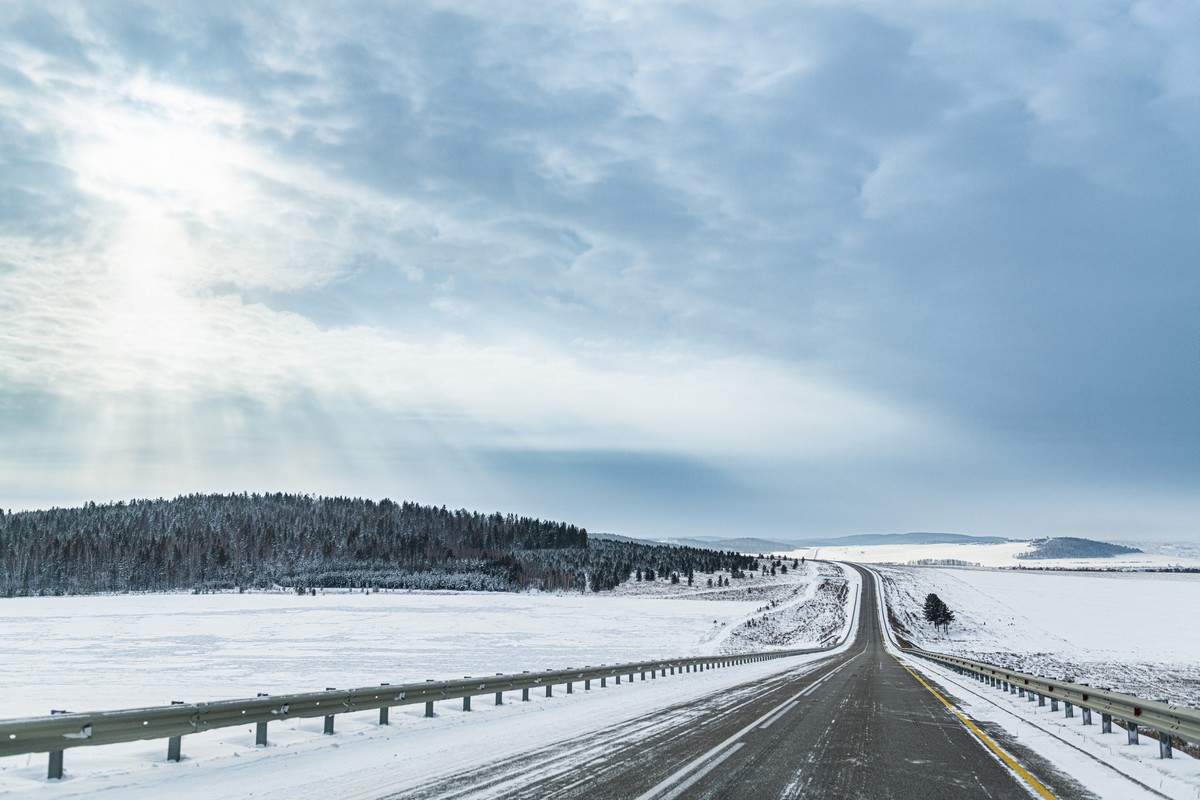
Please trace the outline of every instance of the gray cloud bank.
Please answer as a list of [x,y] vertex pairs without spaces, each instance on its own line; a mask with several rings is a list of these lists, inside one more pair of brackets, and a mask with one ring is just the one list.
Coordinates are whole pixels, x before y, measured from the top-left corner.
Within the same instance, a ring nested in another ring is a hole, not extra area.
[[501,9],[481,3],[140,4],[114,2],[0,7],[0,503],[14,507],[214,489],[364,494],[562,517],[601,531],[796,535],[911,529],[1007,534],[1193,537],[1200,532],[1200,339],[1196,334],[1200,241],[1200,13],[1192,2],[1012,4],[970,10],[948,3],[560,4]]

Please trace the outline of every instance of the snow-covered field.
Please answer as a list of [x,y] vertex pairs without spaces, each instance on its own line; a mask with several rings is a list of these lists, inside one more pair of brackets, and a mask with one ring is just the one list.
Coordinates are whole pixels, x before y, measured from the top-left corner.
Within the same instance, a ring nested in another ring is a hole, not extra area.
[[[889,626],[884,625],[890,649],[911,669],[921,673],[942,692],[954,698],[956,705],[967,717],[988,730],[993,736],[1002,731],[1010,749],[1016,746],[1029,751],[1072,777],[1082,789],[1101,799],[1130,800],[1137,798],[1200,798],[1200,762],[1179,751],[1172,759],[1156,758],[1158,743],[1146,737],[1137,745],[1129,745],[1122,731],[1104,735],[1099,725],[1081,725],[1081,718],[1066,718],[1065,713],[992,688],[941,665],[900,653]],[[889,583],[896,590],[895,575],[881,575],[881,581]]]
[[788,558],[802,557],[873,564],[891,564],[908,565],[924,560],[956,560],[979,566],[1033,570],[1087,569],[1094,570],[1189,568],[1200,568],[1200,557],[1192,549],[1178,545],[1163,545],[1154,552],[1135,553],[1105,558],[1073,559],[1018,559],[1017,556],[1032,549],[1029,542],[1006,542],[989,544],[907,544],[808,548],[783,553]]
[[[707,575],[697,575],[696,584],[632,583],[608,594],[394,593],[151,595],[0,599],[3,657],[0,661],[0,718],[46,714],[50,709],[99,710],[278,693],[573,666],[816,643],[836,617],[838,636],[849,632],[849,614],[830,612],[830,592],[848,583],[847,597],[857,596],[857,576],[828,565],[806,565],[785,575],[734,579],[729,588],[707,588]],[[681,701],[707,689],[736,684],[814,661],[802,657],[635,685],[590,692],[494,707],[489,700],[466,714],[454,703],[440,703],[438,719],[424,720],[420,706],[395,708],[390,729],[379,729],[372,713],[340,716],[335,740],[320,736],[321,720],[285,720],[271,725],[271,748],[254,749],[252,725],[184,738],[184,764],[164,764],[165,741],[68,750],[64,782],[45,781],[45,754],[0,758],[0,797],[241,797],[253,785],[257,796],[346,796],[345,783],[385,762],[409,770],[419,755],[446,768],[470,766],[465,751],[477,740],[495,754],[498,741],[515,751]],[[771,641],[733,635],[775,602]],[[320,779],[344,776],[320,789]],[[271,764],[286,764],[286,779]],[[303,754],[304,770],[292,758]]]
[[[1037,674],[1067,678],[1128,693],[1200,707],[1200,629],[1195,620],[1195,609],[1200,608],[1200,574],[1033,572],[963,568],[877,567],[885,581],[888,598],[909,640],[928,649],[972,657]],[[937,633],[922,617],[924,597],[935,592],[957,615],[947,634]]]
[[[200,700],[481,674],[811,644],[833,629],[844,634],[857,592],[857,573],[810,562],[784,576],[753,576],[716,589],[700,574],[694,585],[635,582],[605,594],[383,593],[158,595],[1,600],[0,718],[46,713],[49,709],[94,710]],[[440,703],[435,720],[422,719],[420,706],[394,709],[390,728],[377,727],[373,713],[338,716],[336,738],[322,737],[320,720],[287,720],[271,725],[271,747],[254,748],[252,725],[184,738],[184,763],[164,763],[164,741],[67,750],[65,781],[45,781],[45,754],[0,759],[0,797],[76,798],[243,797],[324,797],[369,797],[382,764],[400,785],[471,767],[475,747],[505,755],[573,736],[711,691],[789,669],[808,669],[815,656],[577,693],[494,707],[489,700],[464,713],[457,703]],[[1200,707],[1200,638],[1188,614],[1200,604],[1200,575],[1056,572],[880,566],[888,597],[915,644]],[[1081,772],[1100,769],[1078,747],[1091,748],[1101,760],[1138,758],[1145,780],[1180,780],[1190,798],[1200,781],[1181,758],[1164,773],[1148,746],[1127,751],[1087,730],[1046,718],[1019,732],[1020,740]],[[948,673],[941,679],[977,720],[1001,722],[1046,714],[1023,707],[1008,709]],[[938,634],[919,617],[927,593],[936,591],[958,616],[947,635]],[[973,560],[960,545],[944,557]],[[1056,753],[1064,740],[1072,741],[1072,753]]]
[[[769,598],[798,591],[809,600],[819,580],[814,565],[786,575],[737,580],[725,590],[704,588],[708,576],[699,575],[694,587],[662,581],[628,585],[611,594],[547,594],[419,592],[365,594],[341,591],[302,597],[291,593],[114,595],[1,599],[0,718],[45,714],[53,708],[82,711],[281,693],[527,670],[540,670],[762,648],[763,642],[752,639],[725,642],[730,633],[757,615]],[[797,629],[778,646],[804,646],[819,640],[821,632]]]

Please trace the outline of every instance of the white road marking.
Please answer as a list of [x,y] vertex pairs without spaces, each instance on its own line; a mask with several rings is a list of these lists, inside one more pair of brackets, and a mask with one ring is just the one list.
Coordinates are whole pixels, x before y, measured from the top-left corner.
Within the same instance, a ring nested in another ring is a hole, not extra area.
[[731,755],[744,746],[745,742],[738,742],[714,759],[702,769],[686,781],[678,786],[672,791],[663,797],[662,800],[674,800],[696,783]]
[[764,729],[768,728],[776,721],[800,703],[797,701],[792,701],[766,721],[759,726],[759,729]]
[[[702,765],[706,767],[701,774],[706,774],[711,767],[707,762],[720,754],[721,761],[736,751],[737,747],[730,747],[736,743],[740,747],[743,743],[738,742],[742,736],[759,726],[772,717],[784,711],[786,706],[797,703],[800,697],[811,691],[838,672],[854,660],[856,655],[840,665],[804,691],[789,698],[696,759],[688,763],[640,796],[635,800],[650,800],[669,789],[686,776],[690,775]],[[677,797],[673,792],[666,797]],[[686,784],[691,786],[694,781]]]

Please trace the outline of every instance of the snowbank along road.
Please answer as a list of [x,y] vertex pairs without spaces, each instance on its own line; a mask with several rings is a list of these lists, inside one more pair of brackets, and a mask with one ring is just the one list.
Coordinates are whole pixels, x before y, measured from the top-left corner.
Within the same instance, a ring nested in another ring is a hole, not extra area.
[[686,703],[531,753],[489,764],[417,789],[381,795],[390,798],[595,798],[661,800],[676,798],[942,798],[1087,797],[1089,793],[1042,762],[1033,775],[1025,755],[1014,755],[952,710],[943,698],[889,654],[883,645],[878,598],[874,581],[864,571],[861,619],[852,648],[839,655],[710,697]]

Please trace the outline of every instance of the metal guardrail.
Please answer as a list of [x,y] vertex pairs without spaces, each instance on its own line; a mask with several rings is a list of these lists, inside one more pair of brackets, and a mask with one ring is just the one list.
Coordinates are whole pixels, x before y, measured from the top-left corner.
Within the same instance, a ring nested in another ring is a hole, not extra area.
[[308,693],[259,696],[255,698],[83,713],[56,712],[52,715],[0,721],[0,757],[45,752],[50,754],[48,778],[62,778],[62,752],[69,748],[168,738],[168,760],[180,761],[180,740],[185,735],[256,723],[256,745],[267,744],[267,723],[286,719],[325,717],[324,733],[333,734],[335,715],[379,709],[379,724],[388,724],[388,708],[426,703],[425,716],[433,716],[434,702],[462,698],[464,710],[470,710],[470,698],[495,693],[495,704],[502,704],[504,692],[520,690],[524,701],[529,699],[529,690],[544,687],[546,696],[552,696],[552,687],[565,685],[568,694],[579,681],[589,690],[591,681],[599,680],[603,688],[611,678],[619,685],[622,676],[650,678],[729,666],[826,651],[830,646],[729,656],[705,656],[514,674],[446,681],[434,681]]
[[1111,722],[1114,717],[1126,723],[1130,744],[1138,741],[1138,727],[1143,726],[1158,731],[1161,757],[1171,757],[1171,735],[1200,745],[1200,710],[1159,701],[1148,700],[1104,689],[1093,688],[1087,685],[1033,675],[978,661],[912,648],[903,648],[905,652],[944,664],[1010,693],[1025,697],[1043,706],[1049,700],[1052,711],[1057,711],[1060,701],[1064,704],[1066,717],[1073,717],[1075,707],[1081,708],[1083,725],[1091,724],[1091,711],[1101,713],[1103,732],[1111,732]]
[[900,645],[894,638],[895,632],[886,616],[890,605],[886,602],[882,578],[875,570],[867,569],[873,576],[881,599],[880,622],[895,647],[905,653],[943,664],[984,682],[1043,706],[1049,701],[1052,711],[1057,711],[1060,702],[1064,704],[1064,714],[1073,718],[1075,707],[1080,708],[1083,725],[1090,725],[1092,711],[1101,713],[1102,733],[1110,733],[1113,719],[1125,722],[1129,743],[1137,744],[1139,726],[1159,732],[1160,757],[1172,758],[1172,735],[1200,746],[1200,710],[1167,702],[1150,700],[1078,683],[1029,674],[984,662]]

